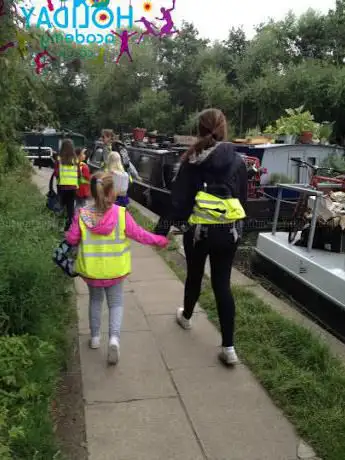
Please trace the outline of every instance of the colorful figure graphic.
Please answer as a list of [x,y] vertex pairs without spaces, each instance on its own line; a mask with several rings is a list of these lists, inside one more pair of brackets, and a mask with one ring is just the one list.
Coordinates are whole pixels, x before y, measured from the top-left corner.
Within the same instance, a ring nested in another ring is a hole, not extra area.
[[155,27],[154,24],[149,21],[144,17],[143,17],[139,20],[134,21],[137,23],[141,23],[145,26],[146,30],[141,34],[137,42],[137,44],[141,44],[139,43],[143,40],[144,36],[150,36],[148,35],[158,36],[159,34],[158,29],[154,30]]
[[129,46],[129,39],[133,36],[137,34],[137,32],[128,33],[128,32],[129,31],[125,30],[120,34],[112,30],[111,29],[111,33],[117,36],[121,41],[120,51],[118,57],[116,61],[116,65],[117,64],[124,53],[126,53],[128,56],[131,63],[133,61],[130,53]]
[[15,47],[15,43],[13,42],[7,42],[9,43],[4,44],[6,45],[0,46],[0,53],[1,53],[7,50],[8,48]]
[[90,0],[91,6],[94,8],[106,8],[109,4],[110,0]]
[[174,24],[171,16],[171,12],[174,11],[175,7],[176,0],[172,0],[172,8],[168,9],[162,7],[160,10],[163,16],[162,18],[154,18],[160,21],[166,21],[165,26],[164,24],[160,30],[159,38],[160,37],[161,38],[164,36],[169,36],[175,34],[173,33],[178,33],[180,32],[175,29],[174,28]]
[[49,11],[54,11],[54,6],[52,2],[52,0],[47,0],[48,7]]
[[56,60],[56,58],[49,54],[48,51],[45,50],[45,51],[39,53],[35,56],[34,61],[36,65],[36,73],[39,74],[40,74],[45,67],[49,64],[49,59],[47,62],[45,58],[49,58],[51,62],[55,60]]

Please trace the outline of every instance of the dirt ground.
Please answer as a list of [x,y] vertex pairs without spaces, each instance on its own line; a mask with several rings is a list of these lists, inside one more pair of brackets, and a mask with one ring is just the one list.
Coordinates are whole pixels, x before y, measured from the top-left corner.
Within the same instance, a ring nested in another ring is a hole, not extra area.
[[72,343],[70,356],[66,368],[61,375],[61,381],[58,388],[58,392],[56,404],[56,434],[61,447],[61,451],[66,460],[87,460],[88,458],[85,429],[84,404],[82,394],[82,384],[79,351],[78,333],[77,324],[74,324],[70,331]]

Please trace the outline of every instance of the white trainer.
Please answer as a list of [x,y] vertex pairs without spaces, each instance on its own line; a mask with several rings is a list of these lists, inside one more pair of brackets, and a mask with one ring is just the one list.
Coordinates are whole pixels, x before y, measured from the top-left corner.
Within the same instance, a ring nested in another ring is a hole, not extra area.
[[176,320],[179,325],[184,329],[188,330],[191,329],[192,325],[191,326],[191,321],[190,319],[186,319],[183,315],[183,308],[178,308],[176,314]]
[[238,358],[235,350],[234,347],[222,347],[222,349],[220,353],[219,354],[219,359],[226,365],[234,365],[238,363]]
[[100,346],[100,337],[98,336],[94,337],[93,336],[90,340],[89,344],[91,349],[98,349]]
[[120,356],[120,346],[117,338],[118,337],[112,336],[109,341],[108,354],[108,363],[113,365],[117,364],[118,361]]

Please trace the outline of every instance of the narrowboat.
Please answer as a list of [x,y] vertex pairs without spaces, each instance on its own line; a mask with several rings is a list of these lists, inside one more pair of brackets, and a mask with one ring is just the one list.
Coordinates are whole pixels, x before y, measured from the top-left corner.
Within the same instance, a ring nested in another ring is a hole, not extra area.
[[[344,294],[345,272],[345,233],[342,225],[328,218],[333,213],[339,219],[345,219],[345,193],[338,192],[342,197],[337,203],[325,206],[330,199],[321,191],[301,184],[281,184],[278,196],[272,230],[271,232],[263,232],[258,235],[254,256],[252,260],[252,272],[266,278],[296,302],[300,308],[310,315],[343,341],[345,340],[345,299]],[[289,232],[277,230],[279,218],[281,193],[283,189],[297,191],[308,196],[309,222],[293,241],[289,242]],[[335,184],[329,184],[333,190]]]

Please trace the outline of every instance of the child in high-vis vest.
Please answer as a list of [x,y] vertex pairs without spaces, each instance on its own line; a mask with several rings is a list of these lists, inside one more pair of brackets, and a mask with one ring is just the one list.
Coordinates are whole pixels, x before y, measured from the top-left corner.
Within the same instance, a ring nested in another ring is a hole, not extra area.
[[74,145],[72,139],[65,139],[62,143],[58,159],[55,164],[54,171],[54,175],[57,180],[57,187],[58,193],[62,207],[67,211],[67,218],[64,230],[67,231],[70,226],[73,219],[76,195],[79,185],[80,175],[77,158],[75,154]]
[[114,204],[116,196],[112,174],[99,172],[91,178],[91,192],[94,202],[81,209],[75,216],[71,228],[66,234],[66,239],[69,244],[78,246],[78,253],[75,266],[75,270],[84,280],[88,286],[90,298],[89,305],[89,317],[91,335],[90,346],[94,350],[100,347],[101,312],[103,299],[106,294],[109,311],[109,336],[108,359],[109,364],[116,364],[119,358],[120,342],[120,333],[122,321],[124,297],[123,288],[124,280],[131,271],[130,239],[146,245],[155,245],[164,248],[168,243],[167,238],[150,233],[139,226],[125,208]]
[[90,196],[90,173],[88,165],[85,162],[86,157],[85,153],[86,149],[76,148],[76,154],[78,159],[79,165],[80,177],[79,184],[79,188],[76,193],[76,208],[80,208],[86,205],[86,201]]
[[117,196],[116,204],[120,206],[126,207],[129,202],[128,194],[129,178],[129,174],[125,172],[122,162],[120,154],[118,152],[112,151],[108,157],[106,171],[113,175],[115,192]]

